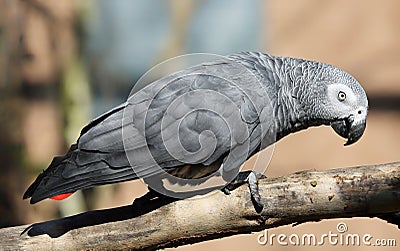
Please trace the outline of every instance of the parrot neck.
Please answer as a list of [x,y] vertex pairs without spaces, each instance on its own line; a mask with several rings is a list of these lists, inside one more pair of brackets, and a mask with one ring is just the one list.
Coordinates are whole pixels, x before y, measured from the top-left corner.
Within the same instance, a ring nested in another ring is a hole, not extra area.
[[291,105],[281,106],[283,105],[278,105],[275,110],[278,114],[276,128],[276,140],[278,140],[291,133],[292,133],[315,126],[329,125],[329,121],[321,120],[323,119],[318,119],[307,116],[307,112],[303,111],[303,107],[294,100],[294,102],[287,102]]
[[286,68],[283,75],[279,76],[280,82],[278,88],[278,93],[276,101],[274,105],[275,117],[277,122],[276,123],[277,140],[278,140],[289,134],[305,129],[312,126],[318,126],[326,123],[326,121],[309,116],[313,114],[309,112],[316,107],[309,107],[305,101],[313,94],[309,92],[312,88],[306,84],[312,76],[308,75],[302,75],[303,84],[295,83],[296,75],[298,73],[292,73],[298,70],[290,67],[290,64],[286,64]]
[[315,72],[320,72],[319,69],[323,67],[323,64],[316,62],[301,59],[280,57],[275,57],[267,54],[259,53],[243,53],[231,55],[230,58],[243,65],[255,74],[263,85],[266,91],[270,96],[274,112],[276,141],[291,133],[305,129],[311,126],[317,126],[327,123],[315,118],[309,117],[310,112],[307,108],[304,100],[308,100],[312,89],[307,83],[311,82],[310,80],[316,78]]
[[308,119],[303,115],[306,113],[301,112],[301,110],[296,106],[295,102],[285,102],[284,106],[282,102],[278,103],[275,107],[276,127],[276,139],[278,140],[282,138],[291,133],[299,131],[308,127]]

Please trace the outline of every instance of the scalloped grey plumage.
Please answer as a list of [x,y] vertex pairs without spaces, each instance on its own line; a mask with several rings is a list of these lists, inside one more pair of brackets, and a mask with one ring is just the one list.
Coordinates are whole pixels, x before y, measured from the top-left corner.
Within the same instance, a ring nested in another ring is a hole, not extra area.
[[[154,165],[159,165],[162,169],[185,178],[197,178],[205,175],[219,167],[223,162],[228,171],[238,169],[241,164],[252,155],[289,134],[312,126],[331,125],[340,136],[348,138],[348,144],[353,143],[359,139],[364,131],[368,105],[367,97],[362,87],[351,75],[331,65],[301,59],[278,57],[256,52],[244,52],[228,56],[226,59],[201,64],[170,75],[160,79],[136,93],[125,103],[109,111],[92,121],[83,129],[77,141],[64,156],[55,157],[47,169],[37,178],[24,194],[24,198],[31,198],[32,203],[60,194],[100,185],[136,179],[140,176],[150,176],[158,174],[161,170]],[[358,101],[341,109],[342,105],[329,100],[327,96],[328,85],[340,84],[349,87]],[[170,140],[172,145],[180,143],[189,153],[177,152],[178,158],[167,151],[166,143]],[[190,112],[204,106],[210,106],[227,115],[222,120],[213,112],[201,110]],[[205,96],[203,91],[196,92],[197,89],[218,92],[229,99]],[[174,140],[178,136],[167,131],[181,122],[180,141]],[[242,144],[242,139],[248,139],[248,148],[246,153],[235,152]],[[211,130],[213,134],[202,134],[203,143],[214,142],[215,146],[201,145],[198,139],[204,130]],[[125,125],[132,129],[129,138],[124,141],[122,129]],[[135,114],[130,118],[130,123],[122,123],[127,110]],[[230,101],[240,109],[239,113],[230,112]],[[168,117],[169,124],[166,128],[161,126],[164,115]],[[180,102],[175,105],[175,109],[167,109],[175,100],[180,98]],[[239,121],[228,128],[225,121]],[[225,160],[228,153],[234,153],[230,161]],[[138,123],[140,117],[144,121],[143,128]],[[268,130],[262,130],[262,125],[267,125]],[[179,121],[186,114],[186,120]],[[126,151],[134,158],[128,158]],[[232,80],[237,86],[231,85]]]

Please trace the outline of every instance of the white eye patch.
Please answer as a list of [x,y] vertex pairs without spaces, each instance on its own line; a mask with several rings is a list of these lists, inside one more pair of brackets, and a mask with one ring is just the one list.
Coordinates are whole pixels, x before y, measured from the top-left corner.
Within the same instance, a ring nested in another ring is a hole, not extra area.
[[352,89],[347,86],[343,84],[330,84],[332,85],[328,85],[327,92],[328,99],[333,103],[340,103],[347,104],[352,106],[357,104],[357,98],[354,93]]

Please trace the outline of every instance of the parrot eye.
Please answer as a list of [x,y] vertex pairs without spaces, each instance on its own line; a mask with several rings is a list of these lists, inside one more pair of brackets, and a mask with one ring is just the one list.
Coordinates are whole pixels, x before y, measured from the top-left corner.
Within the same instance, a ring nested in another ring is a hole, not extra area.
[[340,101],[344,101],[346,98],[346,94],[344,92],[340,91],[338,94],[338,100]]

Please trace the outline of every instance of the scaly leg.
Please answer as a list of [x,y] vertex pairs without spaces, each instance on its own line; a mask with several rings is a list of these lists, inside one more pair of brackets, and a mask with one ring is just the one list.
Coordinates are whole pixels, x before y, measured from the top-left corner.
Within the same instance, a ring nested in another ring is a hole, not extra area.
[[239,172],[239,173],[233,181],[225,186],[222,190],[225,194],[229,195],[231,191],[232,191],[241,185],[247,183],[250,191],[251,199],[255,208],[255,210],[259,213],[261,212],[263,208],[263,204],[261,202],[261,197],[259,193],[258,180],[258,179],[266,177],[263,174],[254,172],[255,171],[245,171],[243,172]]

